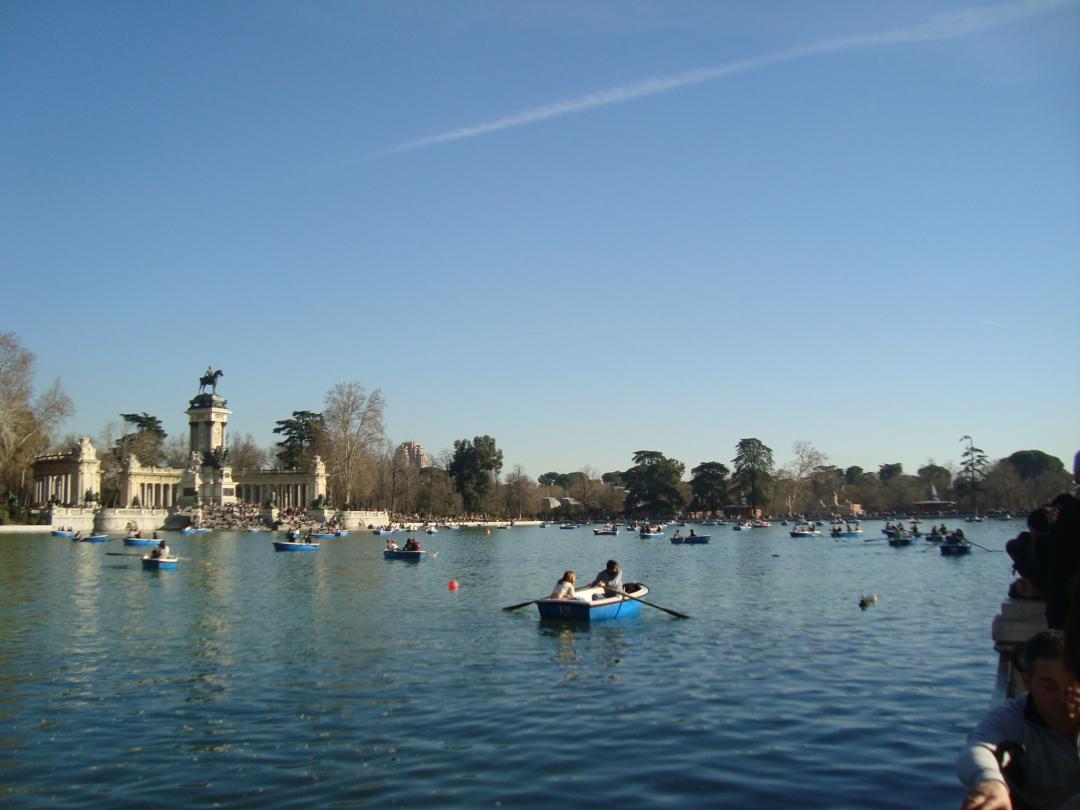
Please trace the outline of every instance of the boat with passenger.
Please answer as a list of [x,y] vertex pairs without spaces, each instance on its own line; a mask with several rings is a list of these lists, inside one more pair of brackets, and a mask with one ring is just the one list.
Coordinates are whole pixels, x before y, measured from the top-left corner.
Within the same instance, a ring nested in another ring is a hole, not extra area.
[[842,523],[838,522],[834,523],[830,531],[830,535],[835,538],[856,537],[861,537],[864,533],[860,523]]
[[[604,586],[595,586],[575,590],[575,599],[543,599],[535,601],[541,619],[563,621],[588,622],[631,617],[640,614],[641,602],[619,594],[604,596]],[[649,594],[649,588],[642,583],[629,583],[624,586],[623,592],[639,599],[643,598]]]
[[99,543],[109,542],[110,537],[106,534],[101,534],[85,536],[81,536],[79,532],[77,532],[70,538],[74,542]]
[[711,539],[711,535],[701,535],[697,534],[692,529],[689,534],[684,537],[678,530],[670,540],[671,543],[676,545],[687,544],[708,544]]
[[789,531],[790,537],[795,538],[817,537],[821,535],[820,531],[815,525],[807,523],[798,523]]
[[306,542],[300,539],[294,540],[273,540],[274,551],[285,552],[317,551],[320,547],[320,543],[311,541]]
[[51,536],[56,537],[74,537],[76,533],[74,530],[69,530],[60,529],[56,530],[52,530]]
[[657,524],[653,524],[641,527],[639,533],[639,537],[645,539],[653,539],[662,538],[664,534],[663,529]]
[[155,556],[151,553],[141,558],[142,567],[147,570],[176,570],[179,557],[175,556]]
[[209,528],[199,527],[189,527],[181,528],[181,534],[186,535],[203,534],[207,534],[213,531]]
[[135,535],[124,537],[124,545],[131,547],[150,547],[158,545],[158,539],[145,538]]
[[594,536],[617,536],[619,532],[618,527],[610,524],[606,524],[601,529],[592,529]]

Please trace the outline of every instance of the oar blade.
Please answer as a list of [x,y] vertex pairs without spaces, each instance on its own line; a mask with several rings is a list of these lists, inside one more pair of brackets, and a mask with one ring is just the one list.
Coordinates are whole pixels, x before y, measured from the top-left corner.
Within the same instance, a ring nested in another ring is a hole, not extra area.
[[539,600],[534,599],[521,603],[504,607],[503,610],[506,611],[513,611],[532,604]]

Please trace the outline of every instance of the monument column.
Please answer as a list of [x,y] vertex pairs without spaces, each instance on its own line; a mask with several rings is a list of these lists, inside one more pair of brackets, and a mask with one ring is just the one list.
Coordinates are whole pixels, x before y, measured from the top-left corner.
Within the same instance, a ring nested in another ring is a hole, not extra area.
[[[228,418],[231,414],[225,399],[216,393],[216,383],[224,373],[210,369],[200,378],[200,391],[188,404],[190,462],[182,483],[177,503],[182,506],[204,505],[208,504],[221,505],[236,502],[235,486],[228,463],[226,442]],[[204,392],[207,386],[212,388],[211,393]]]

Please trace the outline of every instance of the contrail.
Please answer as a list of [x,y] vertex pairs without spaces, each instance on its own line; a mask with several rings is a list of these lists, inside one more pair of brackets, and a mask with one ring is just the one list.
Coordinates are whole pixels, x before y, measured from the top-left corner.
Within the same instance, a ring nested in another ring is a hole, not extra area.
[[917,25],[882,32],[824,40],[773,53],[666,76],[656,77],[593,92],[574,98],[524,110],[490,121],[406,141],[366,156],[370,160],[544,121],[580,112],[619,104],[799,59],[881,45],[911,44],[955,39],[1013,23],[1064,7],[1077,5],[1080,0],[1019,0],[988,7],[971,8],[937,15]]

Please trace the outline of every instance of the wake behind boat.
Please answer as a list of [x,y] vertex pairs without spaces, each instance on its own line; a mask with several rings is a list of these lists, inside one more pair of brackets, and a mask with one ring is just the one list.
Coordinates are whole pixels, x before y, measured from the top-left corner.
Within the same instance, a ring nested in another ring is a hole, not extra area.
[[[589,622],[635,616],[640,613],[642,603],[618,594],[605,598],[603,585],[575,590],[575,599],[543,599],[535,601],[541,619],[566,621]],[[625,586],[624,592],[640,599],[648,595],[649,591],[648,587],[641,583],[630,583]]]

